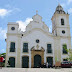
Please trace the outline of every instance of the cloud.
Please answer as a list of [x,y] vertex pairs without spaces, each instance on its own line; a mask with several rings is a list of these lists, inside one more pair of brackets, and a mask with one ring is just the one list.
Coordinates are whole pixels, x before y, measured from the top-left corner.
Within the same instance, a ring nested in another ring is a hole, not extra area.
[[50,25],[49,28],[49,32],[52,33],[52,25]]
[[5,49],[1,49],[0,52],[1,53],[5,53]]
[[7,30],[6,29],[2,29],[2,27],[0,27],[0,38],[1,40],[6,38],[6,34]]
[[8,15],[14,13],[19,12],[17,11],[22,11],[20,9],[15,7],[12,7],[9,5],[4,6],[8,8],[0,8],[0,17],[3,18]]
[[0,9],[0,17],[2,17],[2,18],[12,12],[12,10],[2,9]]
[[72,1],[72,0],[68,0],[68,4],[70,4]]
[[21,9],[14,6],[12,6],[9,4],[8,4],[4,6],[8,9],[14,10],[13,11],[15,10],[16,11],[21,11]]
[[12,12],[13,10],[14,12],[17,11],[21,11],[21,9],[17,8],[13,8]]
[[72,0],[67,0],[66,3],[61,3],[61,5],[62,7],[66,7],[68,5],[72,2]]
[[26,18],[26,20],[24,21],[17,21],[15,22],[19,23],[19,29],[21,29],[21,31],[25,31],[26,26],[30,23],[31,20],[32,22],[32,18]]
[[72,13],[72,8],[71,8],[67,11],[70,13]]

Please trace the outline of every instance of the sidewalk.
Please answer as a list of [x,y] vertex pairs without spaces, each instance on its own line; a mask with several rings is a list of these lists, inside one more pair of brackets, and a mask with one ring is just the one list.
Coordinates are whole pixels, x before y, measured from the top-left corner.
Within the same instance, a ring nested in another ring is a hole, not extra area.
[[2,68],[1,70],[0,68],[0,72],[72,72],[72,68],[64,68],[58,69],[50,68],[46,69],[48,68]]

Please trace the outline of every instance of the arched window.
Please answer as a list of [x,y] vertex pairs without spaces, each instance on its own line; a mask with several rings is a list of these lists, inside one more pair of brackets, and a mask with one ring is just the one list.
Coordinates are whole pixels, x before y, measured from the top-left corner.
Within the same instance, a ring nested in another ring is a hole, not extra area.
[[64,25],[64,19],[61,19],[61,25]]
[[62,48],[63,46],[63,54],[68,54],[67,45],[65,44],[63,44]]

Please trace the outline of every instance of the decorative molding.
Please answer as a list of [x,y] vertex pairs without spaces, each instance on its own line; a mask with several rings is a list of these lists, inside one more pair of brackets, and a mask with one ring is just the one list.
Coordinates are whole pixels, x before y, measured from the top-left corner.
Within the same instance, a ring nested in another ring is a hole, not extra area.
[[31,49],[32,50],[30,51],[35,50],[35,46],[34,45]]
[[42,51],[46,51],[45,50],[42,46],[41,49]]

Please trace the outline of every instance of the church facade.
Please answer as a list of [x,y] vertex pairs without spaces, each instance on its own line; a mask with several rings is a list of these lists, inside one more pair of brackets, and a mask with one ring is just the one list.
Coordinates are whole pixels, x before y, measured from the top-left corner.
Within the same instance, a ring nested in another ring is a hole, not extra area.
[[[6,41],[7,45],[6,52],[6,61],[5,65],[7,66],[8,61],[10,61],[10,65],[11,67],[22,68],[27,68],[27,67],[31,68],[39,66],[41,64],[43,64],[47,62],[52,64],[53,65],[54,65],[56,61],[61,61],[59,62],[65,61],[68,56],[68,53],[66,49],[68,49],[72,48],[71,47],[71,38],[70,31],[69,18],[69,14],[64,11],[61,5],[58,5],[54,14],[52,17],[52,33],[49,32],[49,29],[46,24],[42,21],[42,17],[41,16],[37,14],[32,17],[33,21],[30,22],[26,27],[26,31],[24,32],[20,31],[19,28],[19,24],[17,23],[12,23],[14,22],[8,23],[7,37]],[[66,48],[65,50],[64,45]]]

